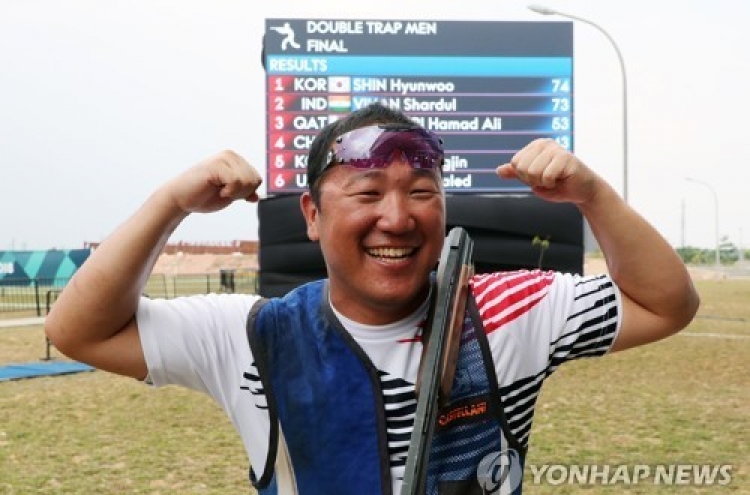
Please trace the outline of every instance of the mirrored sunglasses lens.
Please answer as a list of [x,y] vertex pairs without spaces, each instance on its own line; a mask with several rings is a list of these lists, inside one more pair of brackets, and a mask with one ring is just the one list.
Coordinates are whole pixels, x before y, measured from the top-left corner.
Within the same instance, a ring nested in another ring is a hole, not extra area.
[[379,157],[369,157],[367,158],[355,158],[347,160],[342,160],[342,163],[353,167],[359,169],[383,168],[387,165],[387,161]]
[[442,155],[432,151],[413,151],[404,153],[413,168],[428,169],[435,168],[442,164]]
[[332,148],[332,152],[334,159],[331,163],[339,163],[346,164],[359,169],[382,168],[387,166],[394,157],[394,153],[399,150],[413,167],[423,169],[436,168],[442,165],[443,152],[441,140],[433,134],[423,129],[402,130],[388,130],[377,126],[373,126],[355,130],[343,135],[336,140]]

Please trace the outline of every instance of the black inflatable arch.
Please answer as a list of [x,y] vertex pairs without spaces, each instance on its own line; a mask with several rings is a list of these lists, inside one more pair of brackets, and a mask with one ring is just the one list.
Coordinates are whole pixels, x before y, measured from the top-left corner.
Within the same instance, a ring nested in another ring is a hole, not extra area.
[[[447,230],[455,226],[463,226],[474,240],[474,254],[475,268],[478,273],[507,270],[541,268],[573,273],[583,273],[584,243],[583,220],[579,210],[574,205],[546,202],[532,195],[448,195],[446,199],[447,215]],[[309,241],[297,194],[275,196],[261,200],[258,207],[259,223],[259,293],[266,297],[280,296],[305,282],[326,277],[325,264],[318,244]]]

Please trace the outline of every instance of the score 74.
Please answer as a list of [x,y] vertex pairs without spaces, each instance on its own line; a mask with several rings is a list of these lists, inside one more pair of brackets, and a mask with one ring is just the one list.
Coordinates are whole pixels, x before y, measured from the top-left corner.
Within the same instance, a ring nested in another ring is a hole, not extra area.
[[570,93],[570,80],[567,78],[553,78],[551,81],[552,85],[552,89],[554,93]]

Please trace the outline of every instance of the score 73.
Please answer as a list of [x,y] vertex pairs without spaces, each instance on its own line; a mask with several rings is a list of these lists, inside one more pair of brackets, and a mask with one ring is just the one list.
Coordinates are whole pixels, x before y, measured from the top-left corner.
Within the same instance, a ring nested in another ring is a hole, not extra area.
[[565,97],[559,98],[556,97],[551,99],[552,103],[552,110],[555,112],[570,112],[570,102],[569,98]]

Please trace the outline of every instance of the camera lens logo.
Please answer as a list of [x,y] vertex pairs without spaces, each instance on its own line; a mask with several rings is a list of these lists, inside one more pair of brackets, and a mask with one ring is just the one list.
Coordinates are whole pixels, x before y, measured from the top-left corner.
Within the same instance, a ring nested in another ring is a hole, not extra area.
[[518,452],[513,449],[509,449],[502,452],[492,452],[488,454],[481,460],[477,469],[477,479],[482,489],[484,494],[494,494],[501,495],[511,494],[520,486],[523,475],[522,463]]

